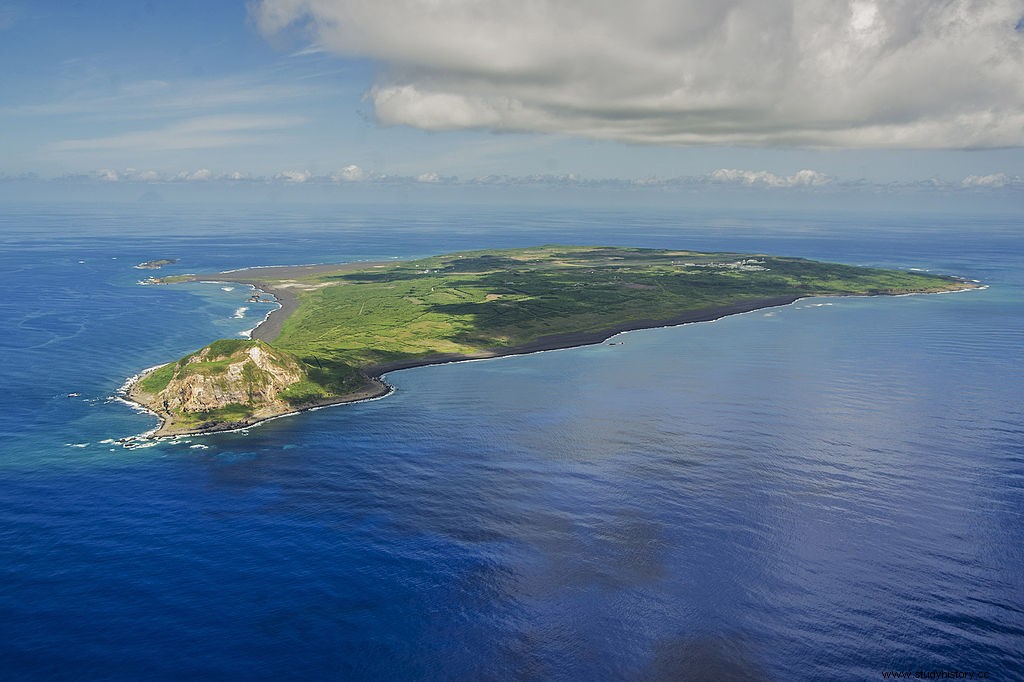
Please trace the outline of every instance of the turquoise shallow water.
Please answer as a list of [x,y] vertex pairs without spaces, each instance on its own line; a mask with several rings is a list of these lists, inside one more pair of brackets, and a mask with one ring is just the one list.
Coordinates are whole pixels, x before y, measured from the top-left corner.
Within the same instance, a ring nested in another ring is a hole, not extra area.
[[[1024,431],[1021,351],[1024,339],[1024,229],[1016,218],[885,215],[630,213],[452,208],[228,209],[15,206],[0,214],[0,310],[3,316],[0,423],[0,661],[6,678],[248,678],[439,679],[878,678],[884,670],[974,670],[1013,680],[1024,661]],[[236,319],[247,292],[208,285],[142,287],[133,264],[156,257],[181,257],[171,273],[256,265],[417,256],[459,249],[552,242],[771,252],[859,264],[924,268],[984,280],[988,290],[940,296],[816,299],[703,324],[623,334],[608,345],[395,372],[387,378],[398,390],[386,399],[278,419],[253,430],[128,451],[102,441],[145,431],[154,420],[108,398],[128,375],[252,326],[265,311],[253,307]]]

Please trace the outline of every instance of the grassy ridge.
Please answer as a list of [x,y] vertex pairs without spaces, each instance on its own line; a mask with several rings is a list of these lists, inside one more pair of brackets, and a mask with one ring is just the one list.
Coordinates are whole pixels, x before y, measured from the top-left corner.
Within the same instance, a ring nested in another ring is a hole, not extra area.
[[167,387],[174,375],[176,363],[168,363],[154,370],[142,378],[139,383],[141,389],[146,392],[156,394],[163,390]]

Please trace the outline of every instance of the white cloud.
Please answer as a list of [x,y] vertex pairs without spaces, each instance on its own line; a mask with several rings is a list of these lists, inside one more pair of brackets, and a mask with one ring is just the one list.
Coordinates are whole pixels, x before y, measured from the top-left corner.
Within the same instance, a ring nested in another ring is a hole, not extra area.
[[464,0],[261,0],[252,10],[259,27],[268,37],[295,24],[309,29],[317,49],[377,60],[390,67],[368,93],[380,123],[438,130],[477,128],[503,131],[543,131],[644,143],[903,148],[944,148],[1024,146],[1024,34],[1014,29],[1022,13],[1017,0],[902,0],[639,0],[633,3],[587,0],[491,0],[483,3]]
[[997,174],[977,175],[969,175],[964,178],[960,184],[964,187],[980,187],[1001,188],[1013,184],[1021,182],[1021,178],[1012,178],[1004,173],[995,173]]
[[304,183],[313,178],[313,174],[307,170],[297,171],[299,170],[286,170],[276,175],[275,179],[285,181],[289,183]]
[[105,182],[147,182],[160,181],[164,179],[162,175],[152,170],[141,170],[129,167],[120,171],[109,169],[101,169],[95,172],[93,176],[98,179]]
[[142,181],[155,181],[160,179],[160,175],[156,171],[150,170],[141,171],[130,167],[127,171],[132,179],[136,179]]
[[[314,185],[326,187],[352,182],[341,177],[344,172],[370,185],[479,187],[489,186],[559,188],[593,192],[625,190],[659,192],[706,191],[709,185],[732,186],[741,192],[780,188],[804,188],[808,191],[818,191],[826,187],[829,193],[857,192],[914,194],[927,193],[975,192],[979,190],[1013,196],[1024,190],[1024,177],[1001,173],[968,176],[958,183],[938,179],[904,182],[876,182],[835,178],[813,170],[802,170],[787,176],[764,171],[720,169],[705,175],[662,178],[651,176],[636,178],[584,178],[575,174],[491,175],[462,178],[427,172],[416,175],[391,175],[366,172],[353,164],[329,175],[317,175],[308,170],[287,170],[269,177],[238,172],[219,173],[206,169],[168,173],[130,168],[118,170],[104,168],[81,176],[63,176],[52,181],[81,181],[151,184],[202,182],[236,184],[240,182],[284,186]],[[46,182],[32,175],[22,179]],[[0,173],[0,181],[13,179]]]
[[367,174],[360,166],[352,164],[345,167],[331,176],[331,179],[337,182],[357,182],[367,179]]
[[211,113],[227,109],[250,110],[255,107],[265,108],[318,96],[323,91],[312,85],[265,83],[249,78],[236,77],[171,81],[157,80],[130,81],[120,85],[112,92],[104,91],[84,76],[78,90],[65,94],[62,98],[42,103],[24,103],[0,106],[0,115],[37,117],[42,116],[98,116],[106,120],[135,120],[186,114]]
[[830,177],[817,171],[804,169],[790,176],[781,176],[765,171],[756,171],[729,169],[717,169],[710,174],[711,181],[718,183],[727,183],[778,188],[783,187],[810,187],[828,184],[832,181]]
[[203,182],[211,180],[213,177],[213,173],[208,169],[200,169],[190,173],[186,171],[178,174],[178,179],[186,181],[196,181]]
[[50,145],[49,150],[57,152],[98,151],[129,151],[146,152],[191,149],[208,149],[260,143],[267,132],[289,128],[302,122],[302,118],[282,116],[227,115],[198,117],[166,125],[162,128],[130,132],[112,136],[58,141]]

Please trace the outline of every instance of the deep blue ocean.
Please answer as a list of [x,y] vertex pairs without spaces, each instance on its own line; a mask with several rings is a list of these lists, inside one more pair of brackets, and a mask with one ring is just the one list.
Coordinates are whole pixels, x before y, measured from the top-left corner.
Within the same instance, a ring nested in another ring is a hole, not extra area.
[[[975,671],[997,680],[1024,679],[1024,224],[1020,216],[842,213],[381,206],[218,208],[159,205],[51,206],[0,206],[0,679],[325,679],[418,680],[881,679],[884,671]],[[414,257],[465,249],[547,243],[607,244],[770,253],[858,264],[931,270],[981,280],[988,289],[925,297],[814,299],[703,324],[627,333],[608,345],[401,371],[387,376],[398,391],[383,399],[277,419],[243,433],[223,434],[129,450],[110,441],[155,427],[155,419],[111,398],[128,376],[254,326],[267,309],[244,303],[250,292],[211,284],[140,286],[142,260],[179,258],[164,274],[269,265]]]

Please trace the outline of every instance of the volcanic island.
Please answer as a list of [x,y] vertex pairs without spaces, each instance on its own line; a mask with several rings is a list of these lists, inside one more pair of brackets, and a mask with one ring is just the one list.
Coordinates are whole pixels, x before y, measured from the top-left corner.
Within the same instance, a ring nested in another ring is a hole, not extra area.
[[154,438],[240,429],[277,416],[328,405],[385,396],[391,389],[381,378],[385,373],[404,368],[601,343],[623,331],[677,325],[787,304],[810,296],[891,295],[956,291],[979,286],[952,276],[835,264],[790,257],[639,248],[547,245],[541,247],[462,252],[414,260],[330,265],[263,267],[228,272],[151,278],[152,283],[207,281],[244,283],[274,296],[281,305],[245,339],[220,339],[178,360],[146,371],[126,386],[126,397],[160,417],[161,425],[146,436]]

